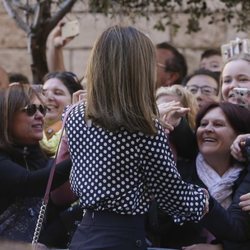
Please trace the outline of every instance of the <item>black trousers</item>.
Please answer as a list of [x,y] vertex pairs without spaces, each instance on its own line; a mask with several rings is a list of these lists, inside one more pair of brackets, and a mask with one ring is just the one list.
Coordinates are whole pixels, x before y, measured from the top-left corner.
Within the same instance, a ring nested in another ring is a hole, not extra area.
[[69,249],[72,250],[146,250],[145,234],[144,227],[144,215],[138,215],[134,216],[130,215],[121,215],[111,212],[104,211],[98,212],[91,210],[87,210],[83,218],[81,223],[78,227],[72,239]]

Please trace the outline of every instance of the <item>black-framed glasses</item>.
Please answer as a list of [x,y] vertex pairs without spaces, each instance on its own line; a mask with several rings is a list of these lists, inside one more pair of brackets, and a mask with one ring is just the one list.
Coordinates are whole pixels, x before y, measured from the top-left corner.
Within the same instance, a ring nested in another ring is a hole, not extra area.
[[30,104],[21,109],[21,111],[22,111],[26,112],[28,116],[32,116],[38,111],[45,116],[48,110],[49,109],[45,106],[40,104],[41,105],[32,104]]
[[189,85],[187,85],[186,88],[187,89],[193,94],[195,94],[200,90],[203,95],[209,96],[213,95],[217,95],[217,91],[219,90],[210,86],[205,85],[205,86]]

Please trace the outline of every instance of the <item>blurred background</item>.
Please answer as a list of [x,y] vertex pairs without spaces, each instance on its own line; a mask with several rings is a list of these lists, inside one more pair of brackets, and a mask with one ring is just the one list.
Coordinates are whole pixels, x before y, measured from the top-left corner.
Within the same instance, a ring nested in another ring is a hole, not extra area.
[[[113,24],[121,22],[133,25],[149,34],[155,44],[166,41],[171,43],[185,55],[188,65],[189,73],[196,69],[199,63],[201,52],[208,48],[219,48],[220,45],[236,37],[244,38],[249,37],[249,32],[238,31],[239,27],[235,27],[235,22],[239,21],[239,17],[226,17],[222,16],[221,21],[224,17],[223,23],[215,19],[211,22],[209,15],[203,18],[202,13],[200,13],[199,27],[195,33],[187,33],[187,25],[192,25],[196,27],[197,23],[190,23],[188,20],[191,14],[197,14],[194,9],[190,9],[189,14],[183,7],[178,9],[178,2],[182,1],[171,1],[177,3],[177,8],[170,10],[171,14],[167,13],[169,19],[165,22],[171,22],[171,25],[165,25],[164,21],[161,24],[161,17],[154,9],[152,12],[148,6],[145,15],[149,16],[149,19],[138,16],[134,13],[132,18],[119,14],[119,5],[115,5],[115,2],[123,2],[121,1],[104,1],[98,2],[106,3],[114,2],[114,6],[116,14],[105,15],[93,10],[88,1],[76,1],[70,13],[66,16],[66,20],[78,19],[80,23],[80,34],[64,48],[64,56],[66,69],[74,72],[79,76],[83,76],[90,50],[96,37],[107,27]],[[32,76],[30,66],[30,55],[27,50],[27,34],[17,26],[15,21],[7,13],[2,1],[0,4],[0,65],[8,72],[19,72],[25,74],[32,80]],[[224,3],[228,1],[211,0],[213,1],[197,1],[200,2],[207,2],[204,11],[208,9],[219,17],[223,14],[227,7]],[[161,29],[165,28],[165,30],[158,30],[153,27],[156,26]],[[247,1],[233,1],[236,2],[249,2]],[[196,1],[183,1],[187,3]],[[237,5],[235,9],[241,10]],[[96,5],[98,1],[93,1]],[[146,9],[141,9],[143,13]],[[139,3],[144,1],[135,1]],[[160,3],[165,1],[157,1]],[[125,3],[130,1],[123,1]]]

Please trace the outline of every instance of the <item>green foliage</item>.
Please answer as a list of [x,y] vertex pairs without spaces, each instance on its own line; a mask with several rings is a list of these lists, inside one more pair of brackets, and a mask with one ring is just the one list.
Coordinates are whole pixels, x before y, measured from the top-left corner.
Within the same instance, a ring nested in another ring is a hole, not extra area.
[[178,13],[186,13],[188,20],[186,24],[186,33],[198,32],[201,28],[200,21],[206,18],[208,24],[218,24],[219,22],[230,23],[235,20],[234,27],[239,31],[248,31],[250,24],[250,0],[218,0],[220,8],[216,7],[216,2],[208,0],[101,0],[89,0],[90,11],[96,13],[102,13],[108,16],[113,17],[118,15],[127,16],[133,20],[137,17],[144,17],[150,20],[151,14],[158,14],[159,18],[153,28],[164,31],[166,26],[170,26],[177,32],[179,28],[182,24],[176,22],[174,17],[178,16]]
[[[201,28],[201,22],[204,18],[209,24],[228,23],[234,22],[234,26],[237,31],[245,31],[249,30],[250,24],[250,0],[166,0],[78,0],[79,2],[88,3],[90,12],[95,13],[101,13],[112,18],[119,16],[128,17],[133,21],[140,17],[146,18],[148,21],[155,13],[159,17],[154,26],[155,29],[164,31],[167,26],[171,26],[174,33],[179,31],[177,30],[182,26],[186,26],[186,33],[198,32]],[[21,10],[25,10],[23,17],[25,17],[27,22],[33,22],[32,18],[38,4],[45,0],[7,0],[10,2]],[[50,6],[49,9],[56,9],[56,6],[61,5],[68,0],[46,0],[47,5]],[[178,23],[177,21],[179,13],[185,13],[188,19],[186,23]]]

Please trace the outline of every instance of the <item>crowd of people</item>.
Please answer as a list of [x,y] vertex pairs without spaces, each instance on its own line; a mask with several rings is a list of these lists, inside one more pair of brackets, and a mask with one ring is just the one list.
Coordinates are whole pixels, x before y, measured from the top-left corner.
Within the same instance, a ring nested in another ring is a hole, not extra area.
[[[134,27],[117,25],[107,28],[94,43],[85,73],[79,78],[72,72],[66,70],[63,60],[63,46],[72,39],[61,40],[61,22],[51,33],[48,40],[48,64],[50,72],[45,75],[40,85],[34,85],[21,73],[8,73],[0,68],[0,180],[1,189],[0,222],[0,241],[31,243],[51,168],[58,151],[62,148],[62,137],[66,140],[69,157],[56,165],[46,217],[39,239],[40,246],[87,250],[93,249],[126,250],[154,248],[196,250],[250,250],[250,56],[247,39],[237,39],[221,49],[210,49],[203,52],[196,71],[188,73],[188,66],[184,56],[171,44],[166,42],[154,45],[148,36]],[[55,202],[55,192],[69,181],[67,188],[73,192],[76,198],[68,204]]]

